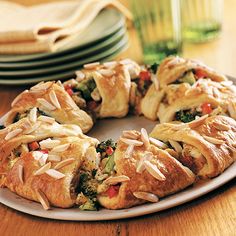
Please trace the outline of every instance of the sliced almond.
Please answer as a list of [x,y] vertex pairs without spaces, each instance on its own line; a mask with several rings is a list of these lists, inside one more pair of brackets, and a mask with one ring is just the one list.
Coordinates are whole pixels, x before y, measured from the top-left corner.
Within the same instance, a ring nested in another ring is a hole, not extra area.
[[152,74],[151,76],[151,80],[152,80],[155,87],[156,91],[160,91],[159,90],[160,87],[159,82],[156,75]]
[[114,75],[114,71],[110,69],[101,69],[97,71],[99,72],[99,73],[106,77],[112,77],[110,76]]
[[64,87],[61,81],[59,79],[56,83],[57,85],[64,89]]
[[24,185],[24,169],[23,165],[18,165],[18,173],[19,179],[22,185],[23,183]]
[[39,144],[42,149],[49,149],[54,148],[54,147],[59,145],[61,142],[60,140],[53,140],[50,138],[48,138],[48,139],[40,141]]
[[120,142],[121,141],[128,145],[138,146],[142,146],[143,144],[143,142],[136,140],[129,139],[125,138],[120,138]]
[[105,182],[102,183],[109,185],[116,185],[116,184],[129,181],[130,179],[129,177],[124,175],[119,175],[121,176],[110,177],[103,181]]
[[221,95],[219,91],[216,87],[213,87],[213,94],[215,98],[220,98]]
[[150,174],[155,178],[160,181],[164,181],[166,178],[162,173],[157,167],[157,166],[153,164],[149,161],[145,160],[147,161],[144,161],[144,164],[146,169],[149,173]]
[[16,128],[18,129],[13,130],[10,132],[5,136],[5,140],[9,140],[19,135],[19,134],[23,132],[24,131],[20,128]]
[[234,103],[230,101],[228,105],[228,109],[229,113],[232,118],[236,119],[236,111],[235,104]]
[[129,130],[127,131],[123,131],[123,133],[122,133],[124,138],[133,139],[137,140],[140,136],[139,134],[133,131]]
[[126,158],[131,158],[132,156],[132,154],[134,149],[134,145],[129,145],[126,150],[124,156]]
[[168,140],[170,144],[174,149],[177,153],[181,153],[182,152],[182,148],[180,144],[177,142],[173,140]]
[[144,144],[144,145],[146,148],[149,147],[150,143],[149,141],[149,137],[147,132],[146,129],[142,128],[141,129],[141,139]]
[[52,103],[56,108],[61,109],[61,106],[59,102],[56,94],[54,90],[51,90],[49,94],[49,97]]
[[48,161],[54,162],[58,162],[61,161],[61,157],[60,156],[55,154],[50,154],[49,152],[48,157]]
[[54,147],[51,151],[55,153],[67,151],[66,150],[70,147],[70,143],[66,143],[68,144],[57,145],[59,146]]
[[37,108],[35,107],[31,109],[29,113],[29,120],[33,123],[35,123],[37,120]]
[[95,62],[93,63],[85,64],[84,67],[86,69],[93,69],[100,65],[100,63],[99,62]]
[[42,105],[45,109],[52,111],[56,109],[56,107],[54,106],[45,99],[43,98],[39,98],[38,97],[37,102]]
[[117,66],[119,64],[115,61],[109,61],[111,62],[107,62],[103,63],[104,67],[109,68],[113,68]]
[[38,159],[40,166],[44,166],[46,163],[48,158],[48,154],[47,153],[43,153],[43,154],[39,160]]
[[151,202],[152,202],[154,203],[159,201],[159,198],[155,195],[151,193],[145,192],[133,192],[133,194],[136,198],[144,200]]
[[44,210],[48,210],[50,209],[50,205],[48,200],[45,194],[39,189],[35,191],[38,201],[40,202],[44,209]]
[[62,161],[57,164],[56,165],[54,168],[56,170],[66,166],[74,162],[76,160],[73,158],[69,158],[67,159],[66,159]]
[[43,174],[48,170],[51,168],[51,162],[50,162],[46,164],[36,171],[35,172],[34,174],[35,176]]
[[35,160],[38,161],[39,161],[43,154],[43,152],[39,151],[33,151],[32,154]]
[[226,81],[221,81],[220,84],[227,87],[230,86],[234,85],[233,84],[233,82],[228,80]]
[[96,88],[92,91],[91,96],[92,97],[94,101],[100,101],[102,99],[100,94],[98,88]]
[[37,130],[40,126],[41,124],[41,122],[37,122],[29,129],[24,131],[24,134],[30,134]]
[[150,143],[154,145],[159,148],[165,149],[169,147],[165,144],[165,143],[158,140],[154,138],[150,137],[149,138]]
[[76,81],[81,82],[83,79],[84,81],[85,75],[82,71],[77,71],[75,72],[76,76]]
[[153,158],[153,154],[150,152],[145,152],[144,154],[137,163],[136,168],[136,172],[138,173],[142,173],[145,169],[144,161],[149,161]]
[[208,114],[205,115],[199,118],[194,120],[195,121],[192,121],[187,124],[190,128],[194,128],[199,126],[204,123],[204,122],[208,116]]
[[41,82],[36,85],[30,88],[32,89],[30,89],[31,91],[38,90],[46,90],[50,87],[52,87],[50,86],[54,83],[50,82],[44,83],[45,82]]
[[38,118],[38,121],[41,121],[46,122],[52,124],[55,122],[55,118],[42,115],[41,114]]
[[220,145],[224,143],[224,142],[225,141],[221,140],[215,138],[204,135],[203,134],[203,138],[207,141],[213,144],[219,145],[218,144]]
[[227,131],[231,128],[230,127],[222,123],[213,122],[213,126],[218,130],[223,131]]
[[49,170],[45,171],[46,174],[56,179],[60,179],[65,177],[65,174],[62,173],[54,169],[47,169]]

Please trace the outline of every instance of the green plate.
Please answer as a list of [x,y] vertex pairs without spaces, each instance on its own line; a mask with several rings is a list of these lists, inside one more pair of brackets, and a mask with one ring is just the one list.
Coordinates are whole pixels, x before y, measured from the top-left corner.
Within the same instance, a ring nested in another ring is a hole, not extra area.
[[42,59],[52,57],[54,57],[68,53],[70,53],[75,50],[78,50],[87,46],[97,43],[110,35],[116,31],[120,28],[125,24],[125,17],[121,13],[114,9],[109,9],[109,8],[100,12],[99,14],[83,34],[74,39],[71,43],[66,45],[59,50],[55,52],[47,53],[34,54],[20,55],[0,55],[0,62],[10,62],[29,61]]
[[74,51],[69,54],[62,55],[57,57],[50,58],[46,58],[43,60],[32,61],[26,62],[2,63],[0,63],[0,78],[1,76],[6,74],[6,75],[14,73],[15,70],[19,70],[19,72],[25,71],[29,69],[35,69],[37,68],[48,69],[44,67],[51,66],[55,66],[55,65],[59,66],[61,64],[65,64],[71,61],[78,60],[86,56],[87,57],[97,53],[104,50],[114,44],[125,34],[126,30],[125,26],[124,26],[120,28],[120,29],[110,36],[103,41],[98,44],[92,45],[83,49],[78,51]]
[[113,58],[128,47],[128,37],[124,36],[122,40],[117,44],[106,51],[88,58],[81,60],[75,65],[71,65],[71,68],[62,72],[55,73],[51,75],[38,76],[34,77],[35,76],[25,79],[14,79],[8,78],[4,79],[0,79],[0,84],[5,85],[20,85],[33,84],[37,83],[41,81],[56,80],[63,80],[73,78],[75,75],[75,70],[77,70],[81,68],[84,64],[93,62],[94,61],[99,61],[104,62],[102,61],[107,61]]

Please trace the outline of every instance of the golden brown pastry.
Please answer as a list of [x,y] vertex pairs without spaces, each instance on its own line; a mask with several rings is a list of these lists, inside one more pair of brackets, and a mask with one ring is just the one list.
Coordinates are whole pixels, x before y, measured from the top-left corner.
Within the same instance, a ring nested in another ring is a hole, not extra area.
[[19,121],[11,125],[0,131],[0,156],[1,166],[0,170],[1,174],[1,185],[8,188],[22,197],[42,203],[43,207],[47,209],[51,206],[55,206],[63,208],[67,208],[76,204],[76,200],[80,185],[79,179],[81,174],[81,170],[90,172],[98,167],[99,161],[99,156],[97,155],[95,147],[98,141],[83,135],[79,126],[73,125],[61,125],[55,122],[48,120],[49,122],[38,120],[33,124],[28,118],[24,118]]
[[164,95],[158,108],[157,115],[161,123],[163,123],[178,120],[184,122],[188,122],[195,119],[195,117],[206,115],[214,115],[221,114],[229,116],[236,119],[236,87],[229,81],[216,82],[209,79],[199,79],[196,83],[191,86],[187,83],[175,84],[171,84],[167,86],[163,89]]
[[[100,178],[103,178],[103,182],[98,187],[98,202],[104,207],[110,209],[116,209],[127,208],[147,202],[157,202],[159,198],[176,192],[192,184],[195,180],[195,175],[167,152],[151,144],[144,129],[142,129],[141,134],[136,131],[124,131],[123,135],[119,140],[113,155],[114,161],[112,167],[108,168],[111,161],[111,158],[103,169]],[[155,143],[159,140],[154,141],[154,143],[159,146],[160,145]]]
[[221,173],[235,161],[235,150],[236,128],[236,123],[234,119],[224,116],[217,116],[207,117],[207,115],[189,123],[172,124],[168,123],[161,124],[156,126],[151,133],[150,136],[169,143],[178,154],[176,157],[182,164],[188,167],[201,178],[215,177]]
[[38,108],[38,112],[46,114],[48,116],[55,118],[57,122],[64,124],[74,124],[79,125],[84,133],[89,131],[93,125],[93,122],[90,116],[84,111],[79,108],[64,89],[64,88],[54,82],[48,82],[44,83],[40,83],[30,89],[25,91],[16,97],[16,98],[12,103],[12,107],[5,122],[5,127],[17,120],[27,115],[28,112],[34,107]]
[[137,63],[131,60],[127,59],[125,60],[108,62],[101,64],[97,62],[89,64],[84,65],[84,69],[76,72],[77,78],[64,82],[65,88],[78,106],[88,112],[93,114],[94,118],[117,117],[122,117],[128,114],[129,106],[129,101],[131,82],[131,78],[135,78],[139,74],[140,68]]
[[214,81],[220,82],[222,81],[226,81],[227,79],[224,75],[217,72],[200,62],[195,60],[181,58],[177,56],[170,56],[163,60],[159,67],[158,68],[157,75],[158,79],[160,82],[160,87],[162,88],[169,84],[174,83],[180,82],[184,78],[187,73],[193,73],[193,77],[190,79],[193,79],[197,80],[200,78],[208,78]]

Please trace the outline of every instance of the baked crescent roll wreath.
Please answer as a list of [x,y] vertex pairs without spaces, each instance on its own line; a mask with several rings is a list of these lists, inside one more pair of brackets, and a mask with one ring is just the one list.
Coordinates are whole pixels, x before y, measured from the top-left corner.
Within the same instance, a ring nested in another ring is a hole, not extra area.
[[86,132],[90,130],[93,124],[92,118],[84,111],[79,108],[64,89],[64,88],[54,82],[47,82],[45,83],[40,83],[18,95],[12,103],[12,108],[8,114],[7,118],[4,125],[6,126],[17,121],[23,117],[27,116],[31,109],[35,107],[37,108],[37,115],[43,114],[55,118],[56,121],[63,124],[75,124],[80,126],[83,132]]
[[[76,204],[77,194],[81,192],[80,185],[80,177],[82,173],[87,172],[91,175],[93,170],[97,169],[99,162],[99,157],[96,152],[96,148],[97,140],[83,135],[79,126],[73,125],[61,125],[50,120],[46,121],[37,120],[34,124],[28,118],[24,118],[0,131],[1,182],[1,186],[9,188],[12,191],[25,198],[36,201],[41,203],[46,210],[51,206],[55,206],[63,208],[67,208]],[[90,207],[95,209],[96,202],[93,201],[93,197],[86,195],[84,198],[84,203],[90,204]]]
[[201,78],[208,78],[214,81],[220,82],[223,81],[227,80],[227,79],[224,75],[217,72],[200,62],[196,60],[191,59],[187,59],[181,58],[177,56],[170,56],[163,60],[158,68],[157,75],[158,79],[160,83],[160,87],[162,88],[169,84],[175,83],[188,82],[194,83],[196,81]]
[[[97,147],[97,151],[100,151],[102,157],[100,173],[97,171],[97,177],[100,181],[98,188],[98,202],[104,207],[110,209],[116,209],[127,208],[147,202],[157,202],[159,197],[163,197],[181,190],[192,184],[195,180],[195,175],[189,169],[185,167],[177,160],[167,152],[158,148],[161,142],[152,138],[150,143],[146,130],[142,129],[141,133],[136,131],[124,131],[116,146],[109,143],[103,143]],[[103,156],[104,152],[112,154],[107,158]]]
[[197,117],[205,115],[218,115],[216,114],[226,115],[236,119],[236,87],[232,83],[232,81],[228,81],[216,82],[209,79],[199,79],[198,81],[191,86],[191,85],[187,83],[175,84],[171,84],[165,87],[162,91],[164,94],[161,100],[158,110],[157,115],[161,123],[175,121],[189,122],[193,120]]
[[189,168],[198,176],[202,178],[215,177],[221,173],[230,165],[235,161],[236,120],[225,116],[215,116],[209,117],[206,115],[185,125],[184,123],[176,124],[166,123],[158,125],[154,128],[150,135],[152,137],[157,138],[166,143],[168,147],[172,147],[177,153],[176,157],[181,163]]

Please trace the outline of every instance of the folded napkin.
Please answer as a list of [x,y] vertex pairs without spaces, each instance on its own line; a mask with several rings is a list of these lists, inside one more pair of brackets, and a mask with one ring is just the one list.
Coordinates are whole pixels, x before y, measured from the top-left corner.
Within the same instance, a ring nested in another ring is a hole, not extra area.
[[95,18],[101,10],[107,7],[115,7],[125,15],[128,19],[132,18],[131,13],[121,4],[116,0],[78,0],[76,1],[68,1],[56,2],[27,7],[22,6],[18,4],[6,1],[0,1],[0,53],[12,54],[19,53],[32,53],[54,51],[65,44],[83,31]]

